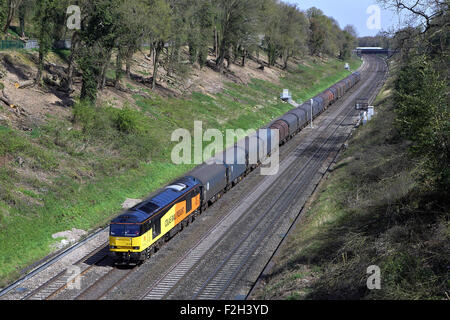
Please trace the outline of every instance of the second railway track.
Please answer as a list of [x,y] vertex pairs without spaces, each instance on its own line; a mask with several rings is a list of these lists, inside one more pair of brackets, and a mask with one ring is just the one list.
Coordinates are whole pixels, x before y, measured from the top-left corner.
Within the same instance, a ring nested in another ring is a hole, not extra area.
[[[321,121],[321,129],[311,133],[302,147],[290,142],[283,147],[285,154],[289,154],[281,164],[282,172],[277,178],[269,177],[256,187],[255,191],[234,207],[231,211],[258,211],[252,203],[261,198],[263,194],[268,195],[266,200],[260,202],[266,209],[259,209],[259,215],[229,213],[223,217],[174,263],[149,287],[135,294],[134,298],[149,299],[195,298],[204,299],[235,298],[237,283],[245,270],[255,260],[267,255],[261,253],[261,245],[275,249],[268,235],[277,233],[279,229],[288,227],[292,224],[282,219],[293,216],[277,214],[291,210],[291,202],[298,197],[303,189],[307,189],[308,182],[314,177],[331,151],[337,152],[336,148],[346,139],[346,135],[334,135],[355,111],[342,106],[330,108],[331,117]],[[83,277],[83,288],[77,291],[67,290],[68,275],[65,269],[21,298],[25,299],[99,299],[112,298],[111,292],[120,286],[126,287],[127,280],[131,275],[140,273],[140,268],[119,269],[112,266],[107,255],[107,242],[73,265],[81,266],[79,277]],[[381,60],[369,56],[362,66],[363,80],[356,88],[352,89],[342,101],[346,101],[363,92],[372,94],[376,92],[385,76],[385,69]],[[281,188],[274,185],[275,181],[284,181],[285,187]],[[195,273],[200,273],[204,276],[189,278]],[[298,163],[301,157],[308,157],[308,160]],[[187,285],[191,292],[182,291]],[[209,268],[204,268],[204,264],[209,264]],[[312,144],[316,144],[314,148],[309,148]],[[229,237],[235,237],[234,242]]]
[[[331,148],[338,146],[336,153],[348,135],[333,137],[333,135],[350,114],[357,113],[351,108],[346,108],[345,114],[333,130],[316,151],[312,155],[308,161],[312,163],[312,168],[304,165],[295,178],[284,182],[287,186],[272,204],[270,209],[275,208],[271,215],[267,214],[268,223],[264,224],[264,219],[258,220],[253,219],[254,224],[249,231],[242,231],[233,233],[240,241],[231,250],[229,243],[219,236],[217,232],[210,231],[210,238],[205,237],[198,243],[196,247],[177,263],[143,295],[141,299],[193,299],[197,298],[202,299],[235,298],[237,296],[226,291],[237,278],[237,274],[256,253],[268,235],[274,235],[275,225],[282,221],[282,214],[277,215],[289,207],[290,201],[297,196],[299,191],[303,189],[317,172],[318,168],[323,164],[321,160],[327,157]],[[374,93],[379,84],[378,82],[384,79],[384,63],[377,60],[374,67],[373,62],[367,71],[369,75],[366,84],[354,92],[354,96],[362,91]],[[220,223],[224,225],[218,229],[227,230],[228,234],[233,234],[232,229],[235,225],[250,225],[251,219],[247,221],[239,221],[251,214],[238,216],[234,222],[225,223],[225,218]],[[284,175],[291,176],[295,170],[299,170],[298,166],[294,166]],[[210,253],[218,248],[221,243],[227,249],[219,251],[214,254]],[[306,175],[296,184],[296,178],[300,176],[303,171]],[[187,275],[200,274],[209,276],[199,277],[189,276]],[[215,267],[204,268],[202,264],[215,265]],[[190,289],[183,292],[182,286]],[[226,239],[232,244],[231,236]],[[195,292],[192,294],[185,293],[190,290]],[[276,203],[280,203],[283,205],[274,207]],[[294,190],[288,191],[294,184]],[[282,194],[288,192],[288,196]],[[253,214],[258,210],[252,210]]]

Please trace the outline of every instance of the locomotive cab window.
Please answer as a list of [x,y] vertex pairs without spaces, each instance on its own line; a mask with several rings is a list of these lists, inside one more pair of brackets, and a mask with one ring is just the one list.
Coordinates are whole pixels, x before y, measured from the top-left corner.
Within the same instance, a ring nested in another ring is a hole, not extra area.
[[153,220],[153,228],[152,232],[153,238],[157,237],[161,232],[161,222],[159,217],[157,220],[156,218],[154,222]]
[[143,228],[142,233],[148,232],[146,231],[150,230],[151,226],[151,223],[148,221],[144,223],[142,228],[142,230]]
[[192,205],[192,203],[193,191],[192,191],[187,195],[186,200],[186,213],[191,211]]
[[138,224],[111,224],[110,227],[110,234],[111,236],[124,237],[135,237],[140,235],[140,225]]

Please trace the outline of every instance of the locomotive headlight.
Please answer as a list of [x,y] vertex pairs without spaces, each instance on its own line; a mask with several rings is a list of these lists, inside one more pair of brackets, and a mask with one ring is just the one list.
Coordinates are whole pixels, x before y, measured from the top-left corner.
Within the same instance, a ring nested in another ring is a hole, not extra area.
[[118,247],[116,246],[111,245],[110,248],[111,249],[116,249]]
[[141,248],[138,246],[136,247],[132,247],[134,251],[135,250],[139,250]]

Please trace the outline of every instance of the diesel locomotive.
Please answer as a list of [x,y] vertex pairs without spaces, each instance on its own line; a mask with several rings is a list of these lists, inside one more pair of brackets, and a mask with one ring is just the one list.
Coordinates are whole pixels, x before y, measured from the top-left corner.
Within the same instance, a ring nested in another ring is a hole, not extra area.
[[[196,216],[202,212],[266,159],[278,145],[274,145],[271,130],[260,129],[245,138],[245,143],[235,145],[213,157],[213,161],[208,161],[198,166],[186,175],[165,187],[152,196],[128,210],[111,221],[110,226],[109,246],[110,252],[117,263],[126,263],[143,261],[148,258],[168,240],[194,220]],[[312,115],[310,102],[305,103],[271,122],[265,129],[274,129],[279,131],[279,145],[284,144],[309,123],[311,119],[316,117],[342,96],[360,80],[361,76],[359,72],[354,72],[349,76],[335,84],[313,98]],[[249,155],[257,155],[256,161],[249,161]]]

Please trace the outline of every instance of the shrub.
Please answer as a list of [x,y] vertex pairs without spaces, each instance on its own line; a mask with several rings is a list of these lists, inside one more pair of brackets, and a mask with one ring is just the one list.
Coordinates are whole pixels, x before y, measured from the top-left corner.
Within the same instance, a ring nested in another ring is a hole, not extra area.
[[141,121],[142,115],[137,111],[133,109],[126,105],[123,109],[118,112],[114,120],[114,124],[119,131],[125,133],[136,133],[141,134],[144,130],[144,128]]
[[73,122],[81,125],[84,134],[85,134],[90,138],[94,138],[109,137],[114,134],[113,130],[114,124],[113,122],[114,112],[111,107],[96,107],[89,102],[85,100],[79,102],[74,105],[73,118]]
[[397,119],[397,126],[404,137],[412,142],[411,148],[412,154],[419,158],[423,158],[424,173],[422,179],[425,185],[431,185],[441,191],[448,192],[450,176],[449,142],[450,115],[448,107],[448,84],[441,72],[426,56],[417,56],[408,61],[400,71],[395,86],[394,102],[396,107]]
[[83,125],[83,129],[87,128],[92,127],[95,121],[96,116],[95,107],[94,107],[89,103],[85,101],[81,101],[76,103],[73,108],[73,122],[76,123]]
[[12,155],[27,150],[30,146],[28,141],[18,135],[13,131],[3,126],[0,132],[0,157],[6,154],[10,154]]

